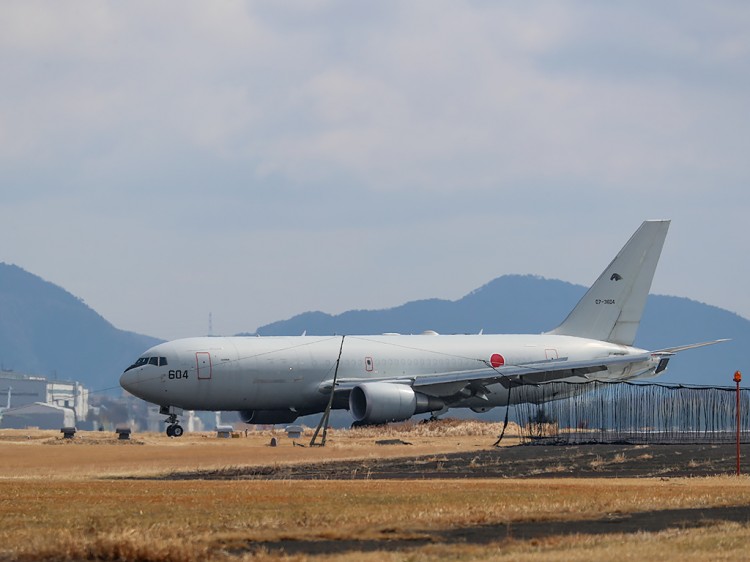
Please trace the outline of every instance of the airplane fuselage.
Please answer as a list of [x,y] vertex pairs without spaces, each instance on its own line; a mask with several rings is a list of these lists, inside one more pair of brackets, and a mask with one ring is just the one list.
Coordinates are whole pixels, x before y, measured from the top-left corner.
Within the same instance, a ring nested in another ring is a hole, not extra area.
[[[129,369],[123,376],[123,384],[135,395],[164,406],[172,406],[187,410],[256,410],[292,409],[304,413],[322,411],[329,399],[334,373],[337,377],[337,385],[362,383],[372,381],[418,381],[432,375],[468,375],[494,369],[501,373],[507,366],[536,365],[549,361],[581,361],[635,355],[642,357],[645,351],[634,347],[569,336],[547,335],[385,335],[381,336],[344,336],[338,336],[254,337],[207,337],[182,339],[158,345],[147,351],[142,357],[157,359]],[[482,397],[467,395],[450,406],[482,408],[507,405],[509,396],[507,386],[501,382],[487,386]],[[606,380],[635,378],[652,374],[659,360],[651,358],[646,361],[622,364],[590,378]],[[464,381],[443,383],[442,395],[451,394],[451,385],[457,393],[467,385]],[[569,380],[582,381],[581,377],[573,377]]]
[[349,409],[355,423],[372,424],[406,420],[419,413],[439,415],[451,408],[470,408],[476,411],[523,402],[541,403],[570,395],[573,388],[538,384],[552,381],[583,382],[590,380],[620,381],[659,375],[675,352],[712,343],[695,344],[650,352],[632,346],[669,225],[669,220],[644,221],[560,325],[542,335],[438,335],[432,331],[421,335],[252,337],[192,338],[161,344],[145,352],[121,377],[121,386],[133,394],[158,405],[168,418],[167,435],[178,436],[183,433],[176,417],[184,410],[235,410],[247,423],[287,423],[299,416],[323,411],[328,407]]

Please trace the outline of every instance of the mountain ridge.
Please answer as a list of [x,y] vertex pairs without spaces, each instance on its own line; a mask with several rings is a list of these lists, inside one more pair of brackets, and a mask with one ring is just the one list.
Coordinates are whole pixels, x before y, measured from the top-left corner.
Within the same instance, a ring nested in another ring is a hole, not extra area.
[[129,363],[146,349],[162,341],[156,338],[117,329],[82,300],[60,287],[15,265],[2,262],[0,266],[0,362],[2,369],[55,378],[79,381],[91,389],[116,387],[119,375]]
[[[0,263],[0,367],[25,373],[79,381],[92,390],[118,389],[118,379],[124,368],[148,348],[164,340],[117,329],[82,300],[62,288],[11,264]],[[561,323],[588,288],[564,281],[532,275],[505,275],[492,280],[456,300],[429,298],[412,301],[386,309],[356,309],[333,315],[319,311],[308,311],[258,328],[255,333],[238,335],[286,335],[369,334],[389,332],[412,333],[434,330],[440,333],[539,333],[550,330]],[[672,361],[669,371],[655,381],[728,386],[733,372],[745,365],[744,350],[750,342],[750,321],[731,311],[682,297],[650,294],[635,344],[649,350],[729,337],[734,341],[681,354]],[[726,373],[726,381],[720,378],[719,373]]]
[[[260,335],[298,335],[304,332],[310,335],[381,333],[392,332],[415,335],[428,329],[447,334],[455,333],[484,334],[521,333],[536,334],[551,330],[563,321],[588,288],[559,280],[532,275],[506,275],[496,278],[456,300],[430,299],[412,301],[388,309],[347,311],[333,316],[319,311],[299,314],[288,319],[261,326],[255,332]],[[731,381],[731,375],[746,362],[744,350],[750,342],[750,321],[731,311],[683,297],[652,294],[648,297],[635,345],[652,350],[726,338],[733,340],[705,348],[686,351],[673,358],[668,372],[652,380],[656,382],[691,384],[728,385]],[[727,373],[727,381],[718,380],[718,372]]]

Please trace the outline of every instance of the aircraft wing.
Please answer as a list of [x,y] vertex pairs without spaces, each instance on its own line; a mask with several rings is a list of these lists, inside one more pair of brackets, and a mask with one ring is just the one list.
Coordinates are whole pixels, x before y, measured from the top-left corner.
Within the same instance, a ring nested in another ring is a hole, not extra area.
[[497,369],[490,367],[480,370],[457,373],[434,374],[415,377],[413,386],[429,393],[430,387],[436,387],[453,383],[474,383],[483,386],[496,383],[506,386],[524,384],[535,384],[574,377],[587,378],[591,374],[605,371],[611,366],[642,362],[650,359],[651,353],[644,353],[635,355],[617,356],[579,361],[570,361],[565,358],[555,359],[527,364],[507,366]]
[[[435,396],[448,396],[467,386],[484,387],[488,385],[499,383],[507,387],[511,385],[533,384],[575,377],[587,378],[591,374],[605,371],[611,366],[648,361],[651,357],[651,352],[631,355],[617,356],[579,361],[571,361],[566,358],[554,359],[520,365],[508,365],[498,368],[490,367],[462,371],[399,377],[388,377],[368,379],[368,382],[386,382],[398,384],[406,384],[427,394]],[[336,384],[336,393],[346,393],[356,386],[365,382],[360,379],[339,379]],[[328,380],[321,383],[321,390],[330,390],[333,380]]]
[[[485,369],[410,377],[409,381],[412,386],[427,394],[445,395],[449,389],[469,385],[481,388],[491,384],[499,383],[506,387],[527,384],[536,384],[577,377],[587,380],[591,374],[605,371],[612,366],[623,366],[628,364],[645,362],[655,357],[662,358],[653,375],[665,370],[669,357],[681,351],[702,347],[728,341],[726,338],[712,341],[685,345],[637,354],[612,356],[590,360],[570,361],[566,358],[554,359],[527,364],[507,366],[496,369],[489,367]],[[639,378],[644,375],[630,375],[634,378]]]

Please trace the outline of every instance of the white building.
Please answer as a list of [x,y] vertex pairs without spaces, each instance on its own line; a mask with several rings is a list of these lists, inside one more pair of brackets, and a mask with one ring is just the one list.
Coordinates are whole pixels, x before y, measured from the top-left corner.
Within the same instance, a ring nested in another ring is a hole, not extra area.
[[76,421],[74,413],[71,409],[44,403],[36,402],[36,403],[15,407],[8,411],[3,412],[0,427],[8,429],[23,429],[31,427],[42,429],[60,429],[64,427],[76,427]]
[[[60,412],[63,419],[68,423],[72,418],[77,423],[86,420],[89,410],[89,392],[80,383],[73,381],[51,381],[43,377],[22,374],[0,370],[0,427],[9,427],[15,412],[25,420],[26,425],[34,425],[40,427],[48,423],[34,423],[33,411],[43,412],[43,408],[28,408],[34,404],[50,406],[63,409]],[[22,422],[16,421],[14,426]]]

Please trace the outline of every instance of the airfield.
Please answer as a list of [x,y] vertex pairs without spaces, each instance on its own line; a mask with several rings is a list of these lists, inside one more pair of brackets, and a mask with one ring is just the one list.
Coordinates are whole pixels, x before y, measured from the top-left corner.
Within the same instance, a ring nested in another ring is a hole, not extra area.
[[79,432],[73,440],[63,440],[58,431],[0,430],[0,560],[394,560],[596,560],[615,556],[619,559],[747,560],[747,542],[750,537],[750,478],[733,476],[735,465],[733,445],[620,445],[520,446],[512,428],[499,447],[492,447],[501,424],[445,420],[433,423],[329,431],[326,448],[308,446],[312,431],[294,442],[281,430],[238,432],[236,439],[219,439],[212,433],[187,434],[176,440],[160,434],[133,434],[130,441],[119,441],[114,433]]

